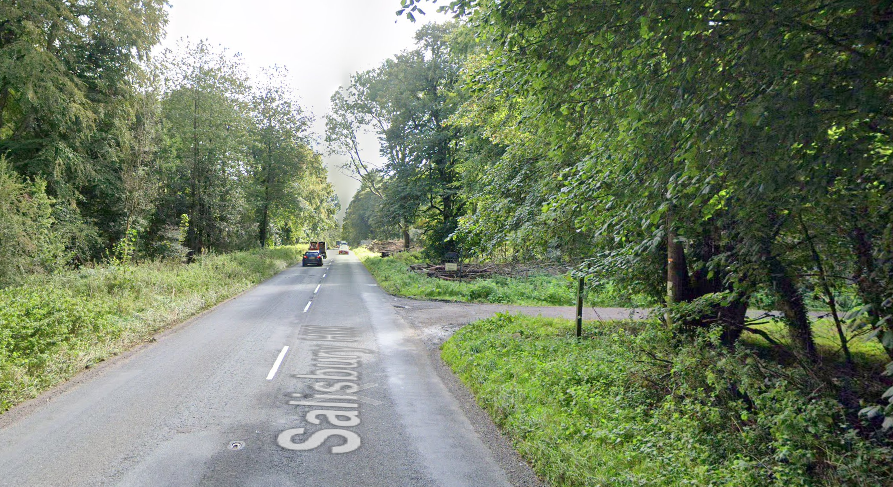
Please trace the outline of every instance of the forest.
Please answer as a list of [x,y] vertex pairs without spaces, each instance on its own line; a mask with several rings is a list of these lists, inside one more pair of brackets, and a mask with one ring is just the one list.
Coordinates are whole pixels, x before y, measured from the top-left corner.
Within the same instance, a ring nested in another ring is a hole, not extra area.
[[0,286],[15,284],[30,275],[118,260],[191,259],[194,255],[297,242],[335,228],[339,202],[327,180],[321,156],[310,147],[312,116],[301,109],[285,69],[274,65],[251,77],[246,61],[238,55],[206,41],[180,41],[178,48],[151,55],[165,32],[167,3],[162,0],[111,2],[62,2],[40,0],[0,3],[0,275]]
[[[572,264],[591,289],[607,284],[650,296],[658,306],[661,322],[680,340],[716,333],[714,346],[733,350],[743,337],[758,336],[768,341],[778,361],[796,365],[821,395],[802,389],[805,400],[832,396],[850,424],[866,438],[893,425],[893,367],[862,364],[849,349],[856,340],[878,343],[893,357],[893,5],[869,0],[613,2],[598,0],[456,0],[447,2],[402,0],[397,14],[418,21],[433,7],[456,17],[452,23],[421,28],[415,49],[395,55],[374,69],[357,73],[333,95],[326,136],[332,151],[348,157],[363,186],[348,207],[343,230],[348,240],[401,237],[408,248],[413,231],[422,241],[428,261],[440,262],[450,250],[481,261],[560,261]],[[782,342],[766,333],[747,309],[775,310],[787,337]],[[364,131],[377,135],[386,163],[379,168],[363,158],[357,142]],[[817,346],[815,327],[819,310],[835,331],[831,350]],[[732,396],[754,406],[740,390]]]

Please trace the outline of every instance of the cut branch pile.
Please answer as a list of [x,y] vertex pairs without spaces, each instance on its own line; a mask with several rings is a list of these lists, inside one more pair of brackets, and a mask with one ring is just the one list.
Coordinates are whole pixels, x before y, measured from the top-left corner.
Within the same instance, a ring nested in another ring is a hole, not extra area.
[[429,264],[411,264],[410,269],[417,273],[421,273],[425,274],[429,277],[438,278],[446,280],[474,279],[481,278],[486,278],[496,273],[498,267],[491,265],[486,266],[474,264],[461,264],[458,271],[447,271],[444,264],[433,265]]
[[568,273],[570,268],[565,266],[545,265],[493,264],[460,263],[458,271],[447,271],[444,264],[432,264],[413,264],[409,266],[411,271],[430,277],[453,281],[460,280],[489,278],[498,275],[512,277],[527,277],[533,274],[544,274],[559,275]]
[[366,247],[373,252],[382,254],[383,257],[395,254],[404,251],[403,246],[403,242],[399,240],[376,240]]

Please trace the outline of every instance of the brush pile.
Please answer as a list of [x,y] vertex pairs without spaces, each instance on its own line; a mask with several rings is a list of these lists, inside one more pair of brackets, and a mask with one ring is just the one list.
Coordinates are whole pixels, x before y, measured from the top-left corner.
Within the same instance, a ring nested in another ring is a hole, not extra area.
[[446,269],[444,264],[429,264],[413,264],[409,266],[412,271],[429,277],[447,280],[460,280],[490,278],[495,276],[522,277],[538,274],[561,275],[569,272],[571,268],[561,265],[551,265],[533,264],[523,265],[510,263],[502,264],[488,263],[490,264],[461,263],[456,271]]

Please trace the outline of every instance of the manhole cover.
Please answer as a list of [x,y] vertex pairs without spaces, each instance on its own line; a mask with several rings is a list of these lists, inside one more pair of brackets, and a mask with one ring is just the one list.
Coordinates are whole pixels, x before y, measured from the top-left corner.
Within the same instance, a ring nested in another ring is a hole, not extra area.
[[232,450],[239,450],[243,449],[245,445],[244,442],[238,441],[233,441],[229,443],[229,449]]

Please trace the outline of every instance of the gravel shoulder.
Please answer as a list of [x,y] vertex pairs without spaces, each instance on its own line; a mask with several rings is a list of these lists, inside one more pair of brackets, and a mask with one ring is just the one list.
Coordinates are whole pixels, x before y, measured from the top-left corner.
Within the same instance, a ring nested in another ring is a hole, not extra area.
[[[484,319],[499,313],[520,313],[534,316],[555,317],[574,319],[577,311],[572,307],[544,307],[435,301],[424,301],[400,297],[390,296],[391,304],[402,319],[413,328],[425,345],[437,374],[456,399],[478,433],[491,450],[496,460],[507,474],[512,485],[523,487],[546,486],[545,482],[538,478],[532,469],[517,453],[509,440],[492,421],[488,414],[478,405],[472,393],[440,358],[440,346],[459,328],[474,321]],[[645,317],[646,311],[619,308],[585,308],[584,319],[591,320],[626,319],[632,317]]]

